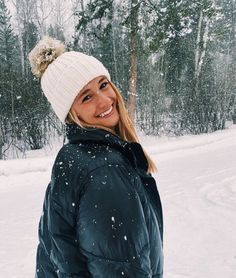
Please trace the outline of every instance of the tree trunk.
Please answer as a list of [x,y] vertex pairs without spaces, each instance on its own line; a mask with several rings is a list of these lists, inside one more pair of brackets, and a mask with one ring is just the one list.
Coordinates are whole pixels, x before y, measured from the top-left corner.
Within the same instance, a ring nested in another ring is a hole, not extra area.
[[137,43],[138,37],[137,33],[138,25],[138,15],[139,5],[137,0],[132,0],[131,5],[132,5],[132,9],[130,17],[130,42],[131,46],[130,55],[130,59],[129,80],[129,86],[128,93],[127,106],[128,110],[131,120],[135,123],[136,118],[136,114],[137,92],[137,68],[138,64],[137,53]]
[[232,118],[233,124],[236,124],[236,79],[236,74],[235,76],[236,68],[236,32],[235,28],[236,20],[235,1],[231,0],[231,7],[232,13],[231,18],[231,22],[230,45],[230,54],[231,58],[230,69],[230,78],[232,86],[231,89],[231,107]]
[[[116,56],[117,58],[116,51],[117,53],[116,48],[116,38],[114,30],[115,27],[113,23],[111,27],[112,29],[112,50],[114,65],[114,75],[115,83],[118,83],[118,75],[117,77],[118,73],[117,66],[117,61]],[[112,6],[112,20],[114,20],[114,6]],[[111,4],[114,5],[114,4],[115,3]]]
[[4,143],[3,138],[2,127],[0,127],[0,161],[3,157],[3,149]]

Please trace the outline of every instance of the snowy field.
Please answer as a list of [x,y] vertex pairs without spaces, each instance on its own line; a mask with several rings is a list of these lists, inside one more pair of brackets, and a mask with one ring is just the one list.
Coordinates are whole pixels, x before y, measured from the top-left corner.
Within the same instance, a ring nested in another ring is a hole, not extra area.
[[[163,204],[165,227],[164,242],[165,264],[165,273],[164,278],[236,278],[236,125],[227,130],[208,135],[192,136],[186,136],[178,138],[155,138],[143,137],[142,142],[157,164],[160,173],[155,175]],[[31,158],[7,161],[0,161],[0,193],[1,197],[0,208],[0,278],[34,278],[35,256],[37,242],[37,228],[42,206],[45,189],[49,181],[51,169],[55,154],[48,155],[40,153],[40,155],[31,155]]]

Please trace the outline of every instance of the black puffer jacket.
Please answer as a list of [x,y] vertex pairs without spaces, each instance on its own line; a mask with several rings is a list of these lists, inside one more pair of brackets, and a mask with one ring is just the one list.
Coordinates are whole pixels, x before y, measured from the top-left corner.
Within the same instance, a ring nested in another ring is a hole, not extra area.
[[74,125],[67,125],[67,132],[69,143],[62,147],[57,156],[52,173],[51,181],[46,191],[42,216],[39,225],[39,243],[37,251],[37,264],[36,277],[41,278],[83,278],[87,277],[102,278],[114,278],[123,277],[136,278],[153,277],[158,278],[163,277],[163,262],[162,241],[163,227],[161,203],[154,179],[146,173],[147,167],[147,162],[142,149],[138,143],[129,143],[110,133],[101,129],[83,129]]

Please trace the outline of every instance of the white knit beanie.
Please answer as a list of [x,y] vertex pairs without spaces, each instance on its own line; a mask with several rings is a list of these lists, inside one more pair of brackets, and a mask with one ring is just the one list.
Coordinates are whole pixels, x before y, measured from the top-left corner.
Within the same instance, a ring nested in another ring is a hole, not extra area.
[[[30,61],[33,73],[40,78],[41,75],[41,86],[44,93],[59,119],[64,123],[70,109],[76,97],[83,87],[89,83],[90,81],[99,76],[104,76],[110,81],[110,74],[100,61],[92,56],[89,56],[79,52],[72,51],[68,52],[64,52],[64,47],[62,50],[62,44],[60,41],[47,37],[40,41],[37,45],[31,52],[29,56]],[[37,72],[35,64],[39,65],[43,61],[47,68],[41,72]]]

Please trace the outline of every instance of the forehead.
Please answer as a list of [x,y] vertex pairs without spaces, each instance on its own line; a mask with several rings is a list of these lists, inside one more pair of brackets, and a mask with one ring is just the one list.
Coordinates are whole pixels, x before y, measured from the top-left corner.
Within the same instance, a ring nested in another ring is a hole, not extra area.
[[106,77],[104,76],[99,76],[93,79],[82,88],[80,92],[83,92],[84,90],[92,88],[94,86],[95,86],[100,83],[104,80],[106,80]]
[[80,90],[75,99],[76,102],[78,100],[90,90],[99,85],[102,81],[106,80],[108,79],[104,76],[101,76],[97,77],[93,79]]

